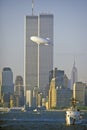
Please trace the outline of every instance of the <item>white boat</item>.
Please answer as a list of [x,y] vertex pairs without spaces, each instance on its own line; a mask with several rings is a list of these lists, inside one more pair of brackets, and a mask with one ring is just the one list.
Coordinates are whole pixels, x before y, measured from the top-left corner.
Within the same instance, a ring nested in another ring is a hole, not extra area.
[[70,107],[70,108],[66,110],[66,125],[74,125],[80,123],[81,123],[82,119],[82,116],[80,111],[77,107],[76,104],[76,100],[74,99],[72,99],[72,107]]

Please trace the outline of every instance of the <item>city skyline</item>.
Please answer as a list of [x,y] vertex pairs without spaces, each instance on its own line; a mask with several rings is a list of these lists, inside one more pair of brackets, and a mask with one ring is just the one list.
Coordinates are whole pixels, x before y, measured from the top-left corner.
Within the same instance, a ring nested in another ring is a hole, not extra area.
[[[57,0],[53,1],[47,0],[49,1],[44,0],[44,2],[39,0],[35,0],[34,3],[34,14],[36,15],[40,13],[52,13],[54,16],[54,67],[56,67],[60,70],[65,70],[65,72],[68,76],[70,79],[71,75],[71,71],[73,66],[74,58],[76,62],[76,66],[78,70],[78,81],[80,81],[87,82],[87,54],[87,30],[87,15],[86,17],[87,9],[87,1],[85,0],[72,0],[74,1],[66,0]],[[0,66],[0,70],[7,66],[11,68],[14,74],[14,80],[16,77],[16,75],[23,75],[24,68],[23,64],[24,60],[24,16],[33,14],[32,13],[32,0],[25,0],[27,1],[21,0],[11,0],[5,1],[7,0],[1,0],[0,3],[0,20],[1,18],[0,25],[0,37],[1,35],[0,42],[0,62],[1,60]]]

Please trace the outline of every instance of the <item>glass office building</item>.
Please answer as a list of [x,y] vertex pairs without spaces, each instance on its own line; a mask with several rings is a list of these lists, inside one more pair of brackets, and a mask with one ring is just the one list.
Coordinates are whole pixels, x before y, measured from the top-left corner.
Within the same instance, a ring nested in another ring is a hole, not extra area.
[[2,93],[3,95],[9,93],[9,94],[13,94],[14,92],[13,78],[13,74],[12,70],[8,67],[4,67],[6,68],[3,68],[2,75]]
[[50,38],[50,44],[48,46],[42,45],[40,45],[40,49],[39,66],[39,78],[40,76],[39,82],[40,90],[43,91],[45,87],[49,84],[49,71],[53,69],[53,15],[51,14],[41,14],[37,16],[34,15],[28,16],[25,17],[24,30],[24,81],[25,91],[29,90],[33,90],[38,84],[38,70],[37,72],[38,66],[38,46],[37,44],[32,42],[30,39],[31,36],[39,36],[43,38]]

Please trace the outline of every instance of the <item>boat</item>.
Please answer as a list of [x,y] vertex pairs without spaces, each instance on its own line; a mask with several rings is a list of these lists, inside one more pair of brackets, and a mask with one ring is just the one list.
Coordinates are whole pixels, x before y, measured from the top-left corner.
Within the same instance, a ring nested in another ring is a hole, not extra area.
[[76,104],[77,100],[74,98],[72,98],[72,106],[66,110],[66,125],[73,125],[81,123],[82,119],[82,115],[80,111],[77,107]]

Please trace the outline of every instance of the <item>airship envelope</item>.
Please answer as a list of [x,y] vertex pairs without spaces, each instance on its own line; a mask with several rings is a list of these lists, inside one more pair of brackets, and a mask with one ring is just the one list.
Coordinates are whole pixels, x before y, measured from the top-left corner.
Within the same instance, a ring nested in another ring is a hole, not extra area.
[[30,38],[32,41],[37,43],[38,44],[48,44],[48,40],[40,37],[34,36],[30,37]]

